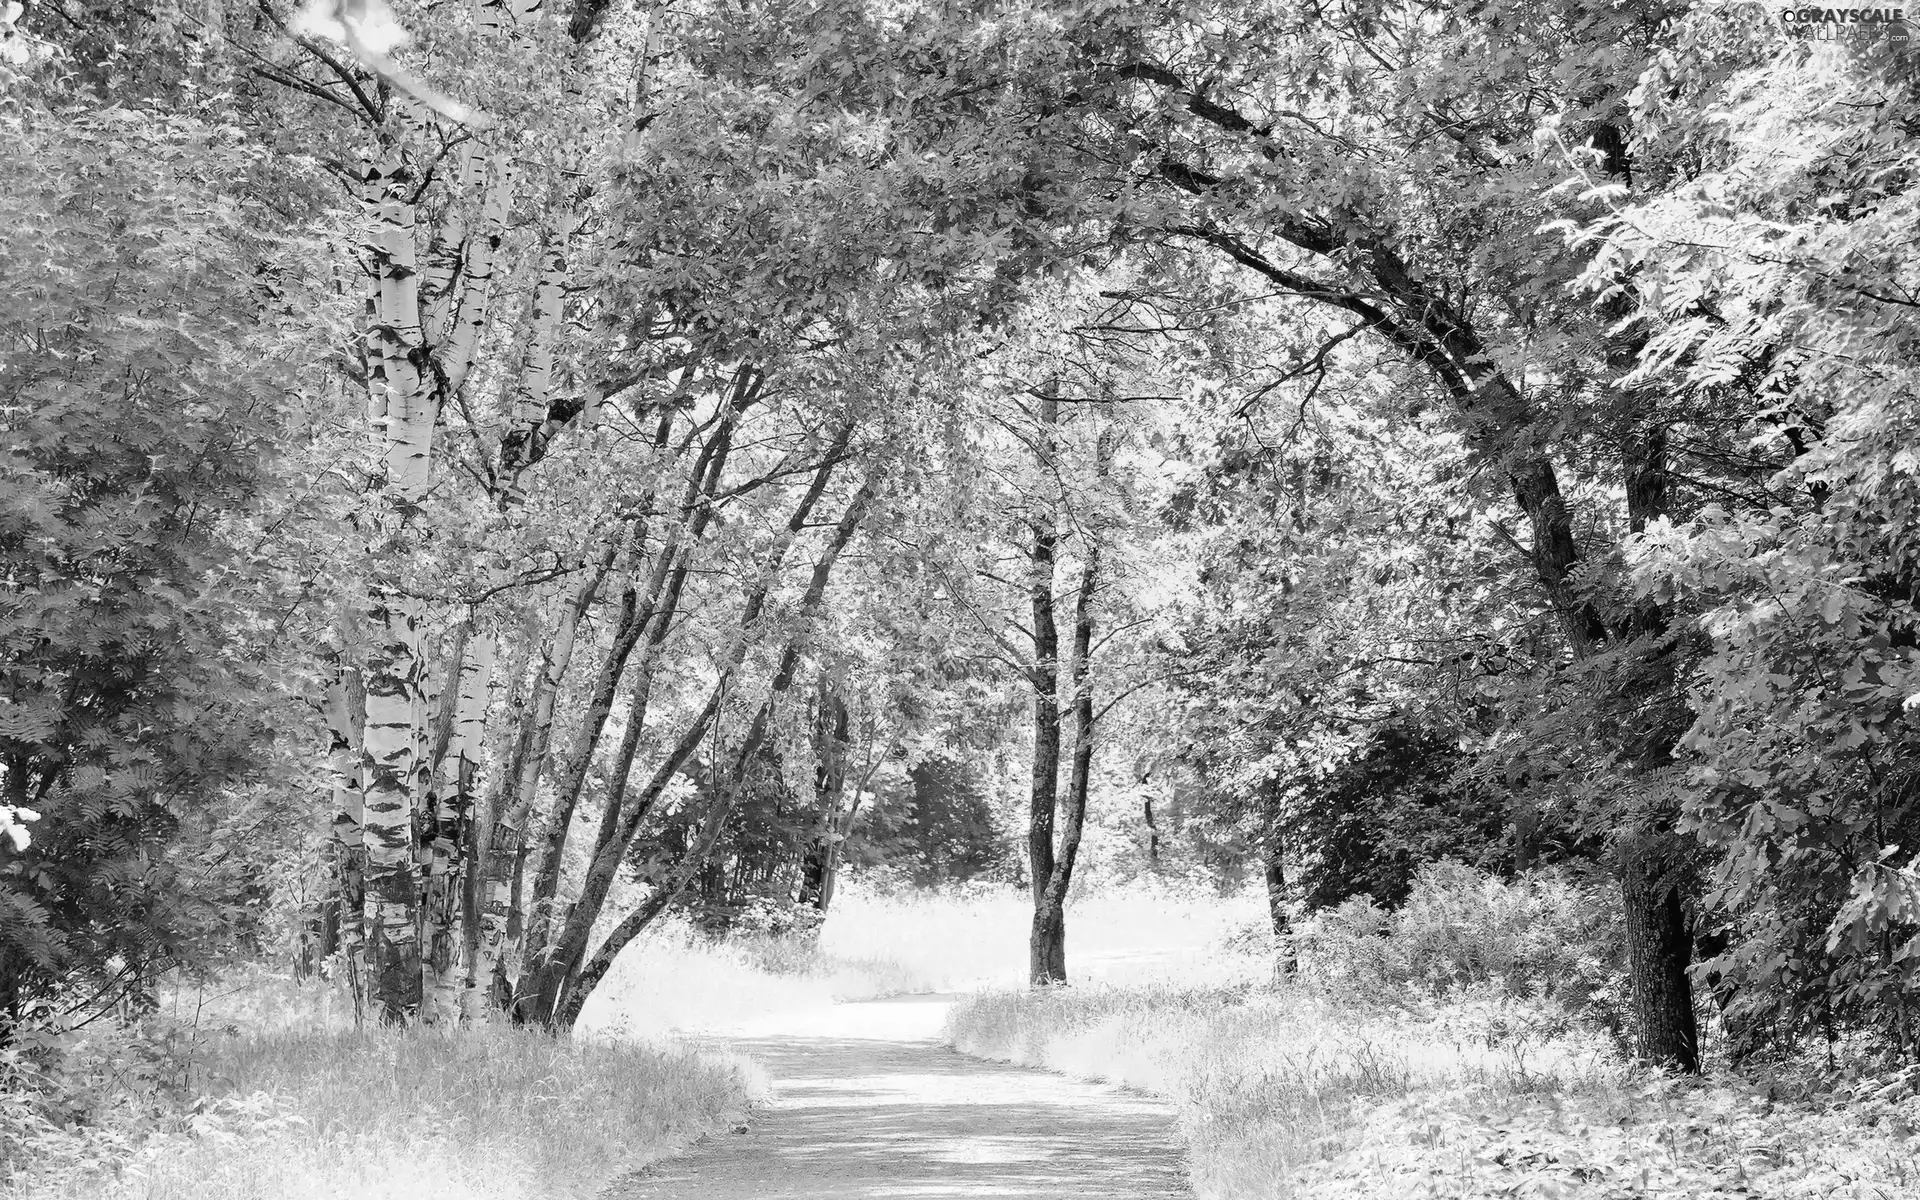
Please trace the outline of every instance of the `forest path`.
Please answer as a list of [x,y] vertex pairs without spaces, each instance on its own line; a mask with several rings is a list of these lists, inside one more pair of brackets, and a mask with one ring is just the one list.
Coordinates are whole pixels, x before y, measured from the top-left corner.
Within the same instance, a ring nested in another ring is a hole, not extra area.
[[605,1200],[955,1200],[978,1197],[1030,1200],[1090,1197],[1153,1200],[1188,1196],[1171,1106],[1151,1098],[1036,1070],[961,1056],[939,1042],[940,1029],[954,996],[918,996],[838,1005],[730,1031],[716,1043],[755,1059],[774,1079],[774,1099],[754,1113],[748,1133],[717,1136],[676,1158],[619,1181],[605,1193]]

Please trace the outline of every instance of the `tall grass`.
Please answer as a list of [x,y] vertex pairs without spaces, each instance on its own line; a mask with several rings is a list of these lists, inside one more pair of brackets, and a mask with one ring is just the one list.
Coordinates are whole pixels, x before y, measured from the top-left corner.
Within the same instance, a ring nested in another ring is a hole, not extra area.
[[1483,996],[1478,1015],[1465,1005],[1448,1021],[1416,1021],[1401,1013],[1362,1009],[1298,988],[1189,988],[1150,986],[991,993],[967,1000],[950,1017],[949,1040],[960,1051],[1132,1086],[1179,1101],[1197,1191],[1208,1197],[1261,1197],[1299,1168],[1350,1148],[1367,1105],[1475,1084],[1507,1095],[1604,1086],[1625,1077],[1626,1069],[1603,1037],[1573,1035],[1541,1036],[1509,1006]]
[[156,1071],[128,1072],[125,1066],[155,1059],[118,1048],[71,1046],[69,1058],[101,1066],[69,1092],[97,1100],[86,1124],[69,1131],[42,1126],[0,1179],[0,1196],[55,1200],[568,1200],[592,1198],[612,1179],[725,1124],[766,1091],[766,1079],[742,1059],[663,1040],[558,1039],[498,1023],[457,1031],[338,1028],[342,1005],[329,989],[256,975],[244,986],[179,997],[168,1009],[198,1017],[186,1044]]
[[[1908,1138],[1920,1124],[1920,1068],[1888,1081],[1834,1081],[1787,1104],[1777,1086],[1725,1077],[1702,1083],[1669,1079],[1632,1065],[1607,1027],[1620,981],[1611,957],[1609,897],[1558,875],[1505,883],[1456,866],[1427,872],[1407,905],[1391,915],[1360,902],[1302,925],[1302,976],[1280,985],[1111,987],[985,992],[955,1006],[947,1037],[961,1051],[1125,1084],[1170,1097],[1181,1112],[1195,1192],[1205,1200],[1376,1200],[1383,1197],[1746,1195],[1888,1199],[1920,1194],[1920,1162]],[[1267,941],[1241,932],[1239,944]]]

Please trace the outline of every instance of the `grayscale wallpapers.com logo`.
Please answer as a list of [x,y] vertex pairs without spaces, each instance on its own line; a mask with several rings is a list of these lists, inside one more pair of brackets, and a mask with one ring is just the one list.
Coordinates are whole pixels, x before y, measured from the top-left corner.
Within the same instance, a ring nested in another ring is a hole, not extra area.
[[1786,8],[1778,14],[1781,24],[1790,35],[1807,39],[1833,40],[1852,34],[1864,34],[1883,38],[1891,42],[1906,43],[1912,38],[1912,27],[1907,23],[1904,8],[1843,8],[1804,6]]

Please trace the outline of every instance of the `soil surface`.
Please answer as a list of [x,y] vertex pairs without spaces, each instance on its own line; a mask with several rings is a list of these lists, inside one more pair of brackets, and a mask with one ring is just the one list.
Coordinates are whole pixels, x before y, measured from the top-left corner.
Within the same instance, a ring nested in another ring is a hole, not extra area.
[[1189,1197],[1170,1107],[1159,1100],[1049,1073],[961,1056],[937,1040],[951,996],[923,996],[844,1005],[714,1037],[716,1042],[756,1060],[774,1080],[774,1099],[752,1113],[744,1133],[718,1135],[681,1156],[619,1181],[605,1193],[606,1200],[950,1200],[980,1197],[1026,1200]]

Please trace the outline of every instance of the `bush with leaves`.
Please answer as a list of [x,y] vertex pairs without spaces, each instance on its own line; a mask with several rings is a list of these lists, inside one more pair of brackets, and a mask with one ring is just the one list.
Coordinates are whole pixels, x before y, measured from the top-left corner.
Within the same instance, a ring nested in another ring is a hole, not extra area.
[[291,270],[292,247],[256,232],[286,222],[240,198],[269,168],[229,130],[178,116],[96,104],[85,95],[11,79],[12,102],[0,115],[0,157],[38,167],[0,178],[0,275],[0,606],[0,796],[9,814],[0,846],[0,1036],[30,1009],[110,1004],[169,964],[193,960],[229,920],[217,894],[234,871],[176,857],[173,846],[226,787],[260,765],[272,688],[257,651],[272,638],[267,612],[285,575],[246,518],[271,476],[271,441],[284,435],[286,372],[276,360],[323,331]]
[[1424,729],[1389,725],[1375,732],[1353,756],[1327,774],[1296,790],[1291,821],[1292,844],[1301,858],[1300,894],[1309,909],[1329,908],[1362,894],[1389,908],[1400,904],[1409,894],[1424,866],[1445,860],[1465,861],[1489,870],[1506,866],[1511,858],[1505,800],[1466,774],[1467,756],[1446,740]]
[[[1870,1029],[1910,1057],[1920,1051],[1920,543],[1920,477],[1913,452],[1920,421],[1913,229],[1920,216],[1920,103],[1910,50],[1873,28],[1819,41],[1787,36],[1765,11],[1717,4],[1687,11],[1629,99],[1638,136],[1636,185],[1575,235],[1594,252],[1587,283],[1628,300],[1649,336],[1627,385],[1711,405],[1712,421],[1736,436],[1752,476],[1683,520],[1653,522],[1629,550],[1638,586],[1654,602],[1689,606],[1709,647],[1692,669],[1693,723],[1678,748],[1683,777],[1670,789],[1682,823],[1715,853],[1708,904],[1728,930],[1725,952],[1706,965],[1746,1036],[1787,1045],[1812,1030]],[[1700,421],[1675,425],[1676,435],[1694,436]]]
[[1603,880],[1586,880],[1561,869],[1547,869],[1507,881],[1458,863],[1438,863],[1421,869],[1402,905],[1388,912],[1363,895],[1308,919],[1295,930],[1302,976],[1316,987],[1352,1004],[1405,1003],[1481,990],[1504,997],[1549,1000],[1563,1010],[1618,1033],[1624,1025],[1625,967],[1620,913],[1615,891]]

